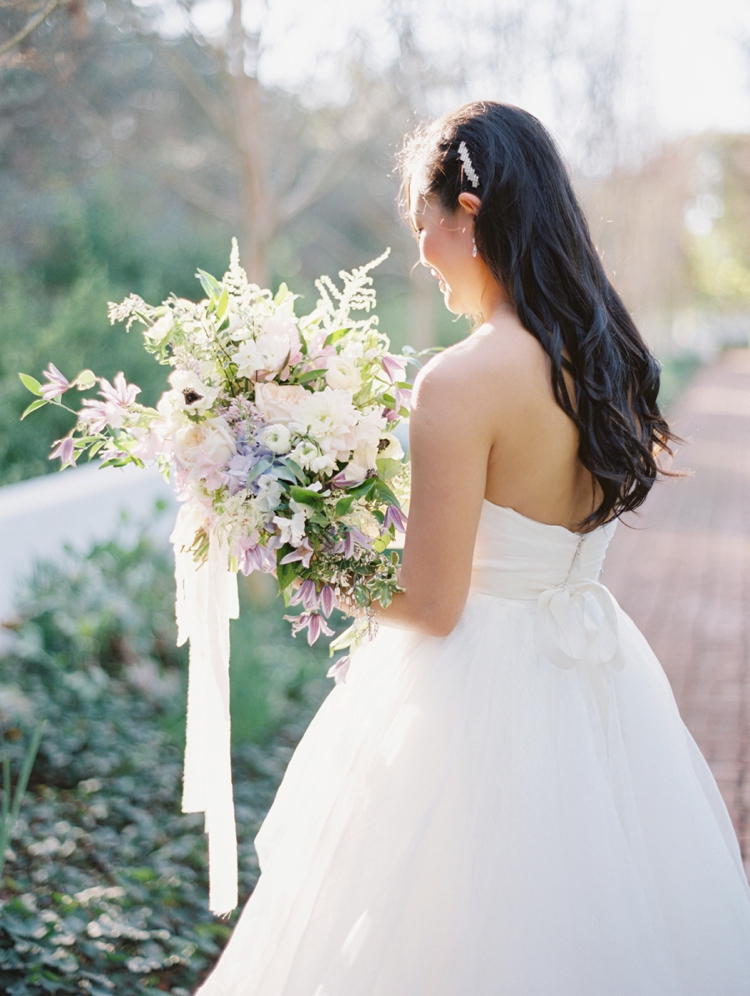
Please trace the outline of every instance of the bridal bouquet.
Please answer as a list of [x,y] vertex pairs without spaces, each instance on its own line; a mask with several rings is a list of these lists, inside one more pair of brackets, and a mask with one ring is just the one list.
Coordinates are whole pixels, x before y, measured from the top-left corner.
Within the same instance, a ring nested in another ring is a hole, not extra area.
[[[112,383],[86,370],[70,381],[51,363],[42,384],[24,373],[20,378],[36,397],[22,417],[47,404],[59,404],[70,389],[86,391],[98,386],[98,396],[84,399],[71,432],[56,443],[52,454],[65,467],[98,455],[104,467],[155,462],[173,481],[182,506],[172,538],[176,557],[178,642],[191,641],[183,810],[205,812],[212,869],[211,909],[224,913],[236,904],[236,849],[229,763],[229,619],[237,614],[236,573],[274,572],[287,605],[301,605],[300,613],[289,616],[295,634],[305,630],[309,644],[332,631],[325,622],[337,603],[359,619],[331,648],[356,645],[367,631],[372,603],[387,605],[398,588],[398,554],[388,548],[407,524],[402,506],[409,494],[408,464],[394,430],[408,414],[409,385],[403,377],[409,357],[390,354],[388,337],[379,330],[370,272],[387,254],[349,273],[341,271],[341,290],[326,276],[315,282],[320,296],[314,311],[297,318],[294,295],[283,284],[276,295],[247,281],[234,240],[228,272],[219,280],[201,270],[197,273],[207,297],[197,303],[173,296],[153,307],[134,294],[109,309],[110,322],[141,323],[146,349],[172,368],[168,390],[153,409],[138,403],[139,389],[118,373]],[[345,655],[328,672],[338,681],[344,680],[349,660]]]

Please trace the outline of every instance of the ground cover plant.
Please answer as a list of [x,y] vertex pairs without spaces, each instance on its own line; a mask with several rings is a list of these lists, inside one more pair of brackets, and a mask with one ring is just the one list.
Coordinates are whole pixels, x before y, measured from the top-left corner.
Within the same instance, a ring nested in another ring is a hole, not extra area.
[[[0,661],[0,721],[14,786],[39,718],[47,721],[18,821],[13,828],[0,889],[0,990],[14,996],[60,993],[129,996],[151,991],[188,995],[211,968],[237,916],[218,921],[208,912],[206,850],[201,817],[180,814],[185,657],[174,646],[172,569],[169,555],[145,534],[96,546],[84,556],[69,553],[62,563],[41,565],[19,598],[15,645]],[[235,650],[232,712],[235,717],[234,777],[240,849],[240,899],[249,895],[258,874],[252,839],[270,803],[289,756],[311,712],[331,683],[323,680],[327,659],[286,633],[282,605],[265,590],[243,590],[243,614],[232,637]]]

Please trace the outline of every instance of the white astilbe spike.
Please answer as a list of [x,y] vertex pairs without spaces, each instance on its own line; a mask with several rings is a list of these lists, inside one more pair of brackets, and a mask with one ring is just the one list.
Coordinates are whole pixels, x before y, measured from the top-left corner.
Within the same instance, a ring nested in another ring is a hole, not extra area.
[[240,263],[239,249],[237,238],[233,237],[231,243],[230,261],[229,267],[222,280],[222,285],[227,288],[228,293],[241,297],[247,289],[249,285],[246,273]]

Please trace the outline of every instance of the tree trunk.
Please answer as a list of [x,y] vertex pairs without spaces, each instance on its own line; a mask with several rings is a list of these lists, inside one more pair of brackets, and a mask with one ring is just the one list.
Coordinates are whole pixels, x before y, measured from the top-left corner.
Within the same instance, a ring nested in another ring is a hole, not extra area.
[[248,37],[241,23],[241,0],[233,0],[233,11],[228,56],[235,134],[235,145],[239,158],[239,216],[237,220],[237,234],[240,245],[241,259],[251,281],[263,287],[269,284],[268,249],[274,230],[273,200],[268,177],[267,139],[263,125],[260,88],[256,73],[259,37]]

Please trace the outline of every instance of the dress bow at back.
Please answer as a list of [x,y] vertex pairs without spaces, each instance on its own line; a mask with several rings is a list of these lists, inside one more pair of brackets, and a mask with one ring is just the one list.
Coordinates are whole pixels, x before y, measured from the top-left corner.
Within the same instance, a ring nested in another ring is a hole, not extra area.
[[471,586],[474,591],[505,598],[536,601],[534,639],[537,652],[559,668],[568,669],[582,663],[607,665],[619,670],[622,665],[617,659],[618,625],[614,601],[609,591],[599,581],[607,547],[616,527],[615,519],[586,534],[577,534],[561,526],[545,524],[528,518],[513,510],[485,500],[480,519],[474,554]]

